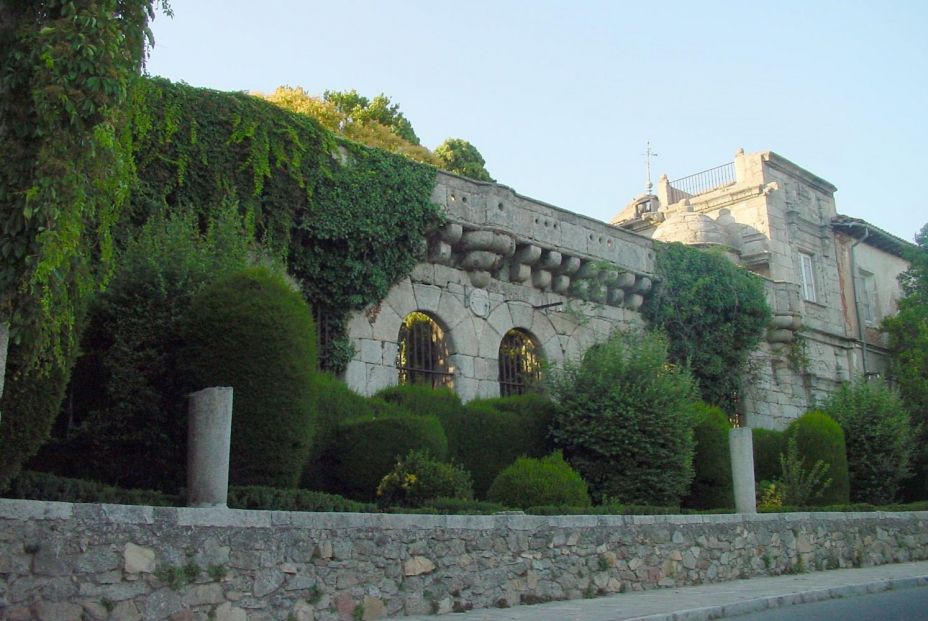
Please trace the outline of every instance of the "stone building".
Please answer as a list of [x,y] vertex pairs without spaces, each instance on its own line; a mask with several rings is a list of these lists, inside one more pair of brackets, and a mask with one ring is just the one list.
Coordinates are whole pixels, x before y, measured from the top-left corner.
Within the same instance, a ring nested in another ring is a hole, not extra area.
[[612,220],[613,224],[657,240],[720,248],[738,263],[763,277],[773,318],[763,345],[753,354],[743,408],[749,426],[780,428],[835,390],[840,383],[861,375],[877,375],[886,368],[886,343],[878,328],[883,317],[894,313],[901,293],[896,277],[909,266],[902,256],[908,243],[864,221],[836,214],[834,185],[772,152],[749,154],[739,151],[733,162],[674,181],[661,177],[656,194],[637,197]]
[[380,303],[352,316],[348,330],[357,351],[344,376],[349,386],[366,395],[399,382],[416,380],[452,386],[464,400],[520,392],[536,378],[542,365],[574,358],[615,329],[642,323],[638,309],[652,288],[654,265],[653,239],[721,249],[734,260],[763,277],[774,317],[763,345],[753,354],[743,410],[749,426],[781,427],[853,375],[879,372],[885,365],[885,344],[877,328],[881,318],[893,312],[900,293],[895,277],[907,267],[901,252],[907,243],[863,221],[836,214],[833,185],[772,152],[747,155],[740,151],[732,163],[672,182],[662,176],[655,193],[637,197],[608,224],[519,195],[507,187],[439,173],[432,199],[444,208],[449,222],[428,240],[428,257]]

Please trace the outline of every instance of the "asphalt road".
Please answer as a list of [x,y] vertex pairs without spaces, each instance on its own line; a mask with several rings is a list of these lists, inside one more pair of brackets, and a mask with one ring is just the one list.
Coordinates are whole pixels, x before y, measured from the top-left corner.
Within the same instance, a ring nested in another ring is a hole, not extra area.
[[898,590],[805,604],[789,606],[730,618],[739,621],[928,621],[928,587],[899,589]]

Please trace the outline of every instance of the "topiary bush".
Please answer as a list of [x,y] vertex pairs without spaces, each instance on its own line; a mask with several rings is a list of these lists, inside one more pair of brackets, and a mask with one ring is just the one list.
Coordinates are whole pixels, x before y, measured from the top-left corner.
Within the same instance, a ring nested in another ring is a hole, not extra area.
[[784,433],[780,431],[760,428],[752,428],[753,453],[756,482],[766,481],[771,482],[777,480],[780,476],[781,471],[780,462],[780,455],[786,451]]
[[[809,505],[824,505],[847,504],[849,496],[848,467],[844,433],[838,423],[824,412],[810,411],[792,422],[785,431],[784,440],[788,448],[791,441],[795,438],[798,458],[804,463],[804,468],[809,472],[819,460],[829,466],[824,476],[832,480],[831,484],[817,497],[809,499]],[[788,497],[785,502],[790,503]],[[784,451],[785,456],[789,451]]]
[[698,401],[694,406],[695,425],[693,429],[695,444],[695,449],[693,461],[694,476],[689,495],[682,501],[685,507],[698,509],[729,508],[734,507],[734,498],[731,459],[729,449],[729,432],[731,425],[727,414],[720,408]]
[[417,384],[405,384],[393,386],[383,389],[374,395],[374,397],[401,407],[410,413],[418,415],[429,415],[436,416],[441,420],[461,414],[464,407],[457,393],[447,388],[433,388],[429,385]]
[[194,387],[229,386],[234,388],[230,468],[230,482],[236,485],[264,485],[276,487],[295,487],[308,457],[314,433],[314,418],[312,392],[316,341],[311,310],[300,294],[292,290],[281,275],[265,267],[254,267],[229,276],[209,286],[194,298],[183,323],[182,333],[186,344],[180,357]]
[[487,499],[491,502],[502,504],[507,506],[523,508],[548,505],[562,505],[578,507],[587,507],[591,505],[586,483],[579,474],[564,460],[560,450],[540,459],[522,457],[501,472],[492,483],[487,493]]
[[228,507],[238,509],[256,509],[280,511],[341,512],[377,513],[376,504],[356,502],[340,496],[317,491],[294,489],[285,489],[257,486],[230,486],[228,496]]
[[314,374],[312,392],[313,410],[316,414],[315,435],[300,481],[300,487],[316,490],[332,490],[336,488],[334,457],[332,453],[337,439],[339,426],[349,421],[373,416],[373,405],[371,399],[360,395],[351,390],[343,381],[328,373],[323,372]]
[[369,501],[375,499],[377,487],[381,480],[393,467],[398,459],[413,449],[425,449],[438,460],[446,460],[448,451],[447,437],[437,417],[412,415],[391,404],[375,399],[370,399],[374,413],[364,418],[350,421],[339,427],[336,439],[327,457],[332,485],[331,491],[355,499]]
[[393,469],[380,481],[376,491],[378,505],[385,507],[395,506],[418,507],[434,502],[437,498],[472,500],[473,496],[471,477],[460,465],[443,463],[431,457],[427,449],[409,451],[406,456],[400,458]]
[[565,457],[590,485],[593,498],[601,503],[604,499],[625,503],[673,506],[687,493],[693,476],[692,461],[694,446],[692,427],[692,403],[696,396],[695,384],[686,368],[667,363],[667,340],[659,334],[643,332],[622,333],[617,331],[606,342],[590,348],[579,363],[567,363],[561,371],[553,374],[552,389],[556,406],[552,429],[554,441],[564,452]]
[[847,465],[850,483],[850,501],[877,504],[886,504],[895,501],[902,482],[908,473],[915,432],[911,426],[909,416],[897,394],[888,388],[881,380],[871,380],[845,385],[824,404],[823,410],[834,418],[844,431],[847,449]]
[[461,464],[473,475],[474,491],[478,498],[483,498],[493,481],[502,470],[521,456],[542,457],[551,451],[553,447],[549,432],[554,413],[554,404],[548,399],[535,393],[516,396],[470,401],[458,415],[441,419],[448,436],[450,454],[453,459]]
[[94,481],[65,477],[43,472],[23,471],[11,480],[8,490],[4,493],[3,497],[77,503],[101,503],[158,506],[183,506],[182,499],[175,495],[171,495],[152,490],[119,488]]

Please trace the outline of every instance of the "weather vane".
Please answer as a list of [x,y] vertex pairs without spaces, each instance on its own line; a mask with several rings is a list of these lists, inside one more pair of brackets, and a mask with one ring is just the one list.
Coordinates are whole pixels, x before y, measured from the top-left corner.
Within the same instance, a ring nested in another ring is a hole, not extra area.
[[647,176],[647,193],[652,194],[653,185],[651,179],[651,170],[650,161],[652,157],[656,157],[659,155],[657,153],[652,151],[650,144],[648,140],[646,150],[644,154],[646,160]]

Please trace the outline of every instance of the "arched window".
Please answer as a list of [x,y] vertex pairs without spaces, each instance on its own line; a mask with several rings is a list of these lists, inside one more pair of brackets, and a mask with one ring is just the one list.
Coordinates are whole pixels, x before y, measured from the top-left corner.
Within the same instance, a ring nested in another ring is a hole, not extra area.
[[528,332],[520,329],[512,329],[506,333],[501,342],[499,352],[499,379],[501,396],[524,394],[535,386],[540,378],[541,357],[539,349],[535,340]]
[[448,366],[448,352],[443,330],[433,318],[424,313],[416,311],[406,316],[400,329],[397,362],[400,384],[426,384],[435,387],[451,385],[453,376]]

